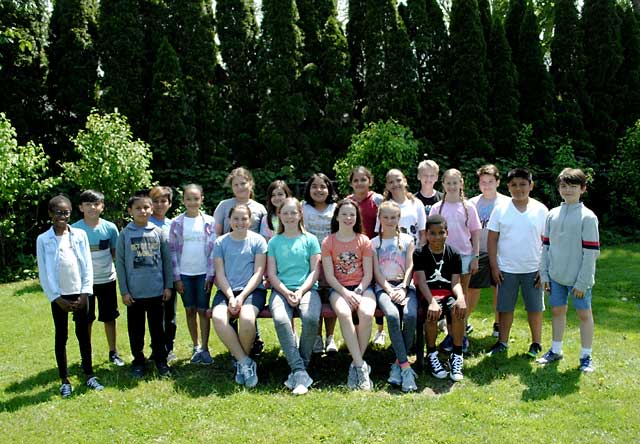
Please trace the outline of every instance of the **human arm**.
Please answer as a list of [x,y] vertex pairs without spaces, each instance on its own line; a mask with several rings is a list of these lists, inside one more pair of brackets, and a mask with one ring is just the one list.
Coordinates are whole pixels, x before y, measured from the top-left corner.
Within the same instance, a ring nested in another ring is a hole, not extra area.
[[539,268],[539,272],[540,280],[543,286],[545,291],[550,291],[550,279],[548,267],[549,263],[550,231],[550,224],[552,216],[551,211],[547,216],[545,222],[545,226],[543,235],[542,240],[542,249]]
[[427,315],[427,319],[431,321],[437,321],[440,317],[441,313],[441,309],[434,297],[433,297],[427,284],[425,272],[422,270],[415,272],[415,282],[421,294],[427,303],[428,307]]
[[470,274],[474,274],[478,272],[479,256],[480,230],[475,230],[471,232],[471,241],[473,253],[473,257],[470,263]]
[[466,316],[467,307],[461,283],[459,274],[453,274],[451,280],[452,292],[455,296],[456,300],[453,310],[454,315],[459,319],[464,320]]
[[333,260],[331,256],[326,256],[322,255],[322,263],[325,279],[330,287],[346,300],[350,307],[354,308],[358,306],[360,301],[360,295],[354,292],[349,290],[341,284],[335,276],[334,269]]
[[593,286],[595,282],[595,273],[596,261],[600,254],[600,248],[598,224],[598,220],[594,213],[589,212],[582,220],[582,263],[573,290],[574,294],[579,298],[583,297],[587,289]]
[[227,279],[224,267],[224,261],[221,256],[217,256],[214,258],[215,274],[215,281],[217,288],[228,300],[228,309],[230,313],[235,315],[239,312],[240,306],[238,305],[233,292]]
[[503,276],[499,269],[497,259],[498,242],[499,238],[499,232],[488,230],[487,249],[488,255],[492,276],[497,285],[501,284],[503,280]]
[[37,237],[36,247],[38,270],[40,283],[47,298],[51,302],[57,299],[60,295],[59,291],[54,291],[50,284],[48,275],[50,271],[48,268],[49,264],[47,258],[45,250],[46,234],[43,234]]
[[166,301],[170,299],[173,286],[173,279],[174,277],[171,257],[169,245],[169,240],[165,232],[158,228],[157,229],[160,240],[160,247],[163,269],[163,300]]
[[243,289],[236,297],[236,298],[241,306],[245,299],[259,286],[262,282],[264,274],[266,263],[266,253],[255,254],[253,273]]
[[275,256],[268,256],[267,261],[267,266],[269,281],[272,288],[272,292],[274,290],[283,296],[291,306],[297,306],[299,300],[296,300],[296,296],[294,292],[287,288],[284,284],[279,278],[277,274],[277,262]]
[[184,292],[184,287],[181,278],[180,262],[179,259],[182,251],[182,218],[180,217],[171,222],[169,233],[169,246],[172,268],[174,287],[178,293],[183,294]]
[[132,301],[127,282],[125,244],[125,235],[123,229],[118,238],[116,248],[116,262],[115,260],[117,279],[122,299],[125,305],[130,305]]

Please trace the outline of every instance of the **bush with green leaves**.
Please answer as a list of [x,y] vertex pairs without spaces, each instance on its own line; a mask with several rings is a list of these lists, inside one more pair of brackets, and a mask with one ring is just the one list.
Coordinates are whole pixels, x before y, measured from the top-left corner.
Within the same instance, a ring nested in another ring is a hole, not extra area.
[[397,123],[397,121],[391,119],[384,122],[370,122],[359,134],[354,135],[344,158],[335,162],[334,167],[339,185],[341,195],[349,194],[351,190],[349,182],[349,176],[352,169],[361,165],[367,167],[373,174],[375,180],[374,188],[381,193],[384,189],[386,172],[394,167],[403,171],[408,180],[415,178],[419,154],[419,145],[410,129]]
[[79,131],[73,141],[78,161],[62,163],[65,179],[80,190],[92,189],[102,192],[105,197],[105,208],[104,217],[122,226],[127,199],[137,191],[151,186],[152,171],[149,169],[152,155],[148,144],[141,140],[133,140],[130,127],[125,116],[115,113],[101,115],[95,111],[88,117],[85,129]]
[[609,176],[609,185],[611,193],[612,213],[617,222],[621,225],[637,227],[640,222],[640,208],[638,204],[640,200],[640,120],[628,129],[625,135],[619,142],[616,156],[612,159]]
[[34,232],[38,227],[38,204],[48,199],[46,193],[59,182],[59,178],[50,176],[48,165],[49,159],[41,145],[37,145],[30,141],[23,146],[18,144],[16,132],[4,113],[0,113],[0,281],[23,279],[33,275],[33,262],[28,256],[29,240],[36,236]]

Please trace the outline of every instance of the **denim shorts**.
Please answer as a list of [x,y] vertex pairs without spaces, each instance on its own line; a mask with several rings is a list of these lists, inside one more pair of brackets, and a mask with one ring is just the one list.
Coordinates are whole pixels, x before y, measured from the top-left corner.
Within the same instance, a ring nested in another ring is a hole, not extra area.
[[471,273],[470,272],[470,265],[471,261],[475,258],[475,255],[460,255],[461,259],[462,266],[461,269],[461,273],[462,275]]
[[496,308],[498,312],[514,312],[518,294],[518,290],[522,291],[524,304],[526,312],[540,312],[544,311],[544,301],[542,288],[535,288],[535,282],[538,272],[524,273],[510,273],[502,271],[503,281],[498,287],[498,295]]
[[590,287],[585,292],[583,298],[577,298],[572,291],[574,286],[564,286],[552,280],[550,282],[551,290],[549,296],[549,304],[553,307],[568,305],[568,296],[571,295],[574,308],[578,310],[587,310],[591,309],[592,292]]
[[184,287],[184,291],[182,295],[183,304],[185,309],[195,308],[199,311],[206,311],[209,307],[210,293],[206,292],[204,287],[206,279],[206,274],[191,276],[181,274],[181,280]]
[[[255,288],[253,292],[246,297],[243,303],[243,306],[249,305],[253,305],[259,312],[265,307],[266,303],[266,299],[267,291],[261,288]],[[226,306],[228,305],[228,299],[219,289],[215,295],[213,300],[212,307],[215,307],[222,304]],[[241,289],[240,291],[235,291],[233,292],[235,296],[241,293]]]

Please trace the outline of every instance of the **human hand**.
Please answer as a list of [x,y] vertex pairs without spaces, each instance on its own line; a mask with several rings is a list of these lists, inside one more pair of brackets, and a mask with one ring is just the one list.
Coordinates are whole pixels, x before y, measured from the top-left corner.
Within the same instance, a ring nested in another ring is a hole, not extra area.
[[455,299],[457,300],[453,307],[453,313],[458,319],[463,320],[466,318],[467,308],[466,302],[463,297]]
[[135,302],[135,301],[130,294],[127,293],[122,295],[122,300],[123,302],[126,306],[130,306],[134,304]]
[[551,289],[550,284],[549,282],[545,282],[544,285],[544,291],[546,292],[550,292]]
[[470,264],[470,268],[469,270],[471,275],[476,274],[478,270],[479,266],[479,259],[476,257],[475,257],[471,260]]
[[82,293],[76,302],[76,310],[80,310],[85,308],[87,304],[88,300],[89,294],[85,293]]
[[206,280],[204,286],[205,292],[206,294],[210,294],[213,286],[213,281],[209,280]]
[[393,302],[400,305],[405,305],[406,303],[406,289],[404,288],[396,288],[389,295],[392,301]]
[[174,286],[177,292],[182,295],[184,292],[184,285],[182,281],[181,280],[179,281],[175,281]]
[[585,292],[577,289],[575,288],[573,288],[572,291],[576,298],[580,299],[584,298],[585,294]]
[[171,298],[172,294],[172,290],[170,289],[164,289],[163,291],[163,295],[162,299],[163,301],[167,301]]
[[435,299],[436,298],[432,298],[432,299],[428,306],[427,317],[428,320],[433,322],[437,322],[439,319],[441,315],[441,308],[440,306]]
[[68,300],[61,297],[59,297],[54,300],[61,309],[66,312],[70,312],[75,311],[75,309],[76,303]]
[[491,273],[493,278],[496,283],[496,285],[501,285],[504,280],[504,278],[501,272],[497,267],[495,268],[492,267],[491,269]]
[[236,316],[238,315],[240,311],[241,305],[238,300],[237,297],[233,296],[228,299],[228,310],[231,315]]
[[357,293],[354,291],[346,290],[344,294],[342,295],[343,297],[349,305],[352,310],[355,309],[359,306],[361,299],[361,295]]

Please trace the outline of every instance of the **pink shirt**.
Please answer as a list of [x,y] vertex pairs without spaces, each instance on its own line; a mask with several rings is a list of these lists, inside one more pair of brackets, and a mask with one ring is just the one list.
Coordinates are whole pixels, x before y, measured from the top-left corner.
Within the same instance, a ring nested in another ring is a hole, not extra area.
[[482,229],[476,207],[470,201],[466,200],[463,207],[462,201],[455,203],[442,201],[438,202],[431,207],[429,215],[440,214],[447,220],[448,234],[446,244],[455,248],[460,255],[473,255],[473,250],[471,240],[471,233]]
[[355,286],[360,284],[364,275],[363,262],[363,257],[372,257],[371,241],[364,234],[356,234],[355,238],[348,242],[342,242],[337,239],[335,233],[327,237],[322,244],[322,257],[330,256],[332,259],[335,278],[344,286]]

